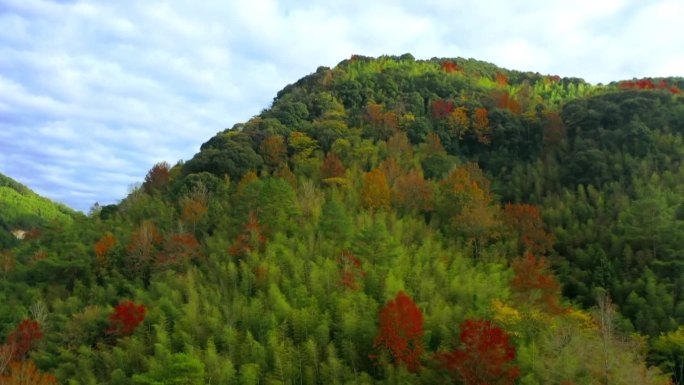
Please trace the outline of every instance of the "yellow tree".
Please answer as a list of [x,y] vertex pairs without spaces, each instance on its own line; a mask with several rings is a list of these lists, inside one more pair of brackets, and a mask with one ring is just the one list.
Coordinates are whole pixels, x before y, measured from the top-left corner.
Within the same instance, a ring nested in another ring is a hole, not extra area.
[[440,182],[438,198],[438,212],[441,216],[443,230],[454,236],[464,236],[473,247],[473,254],[476,258],[480,255],[482,246],[487,240],[498,237],[500,228],[499,211],[498,207],[492,203],[493,199],[489,191],[489,182],[476,164],[472,163],[465,166],[457,168],[450,173],[448,177]]
[[280,135],[273,135],[266,137],[262,142],[260,146],[260,152],[263,158],[265,163],[272,168],[276,167],[286,158],[287,152],[287,148],[285,144],[284,138]]
[[389,207],[390,201],[390,191],[385,174],[378,168],[364,174],[361,196],[364,207],[373,210],[385,207]]
[[468,114],[467,113],[467,109],[465,106],[461,106],[454,109],[454,111],[450,113],[448,117],[447,122],[449,128],[458,140],[461,140],[470,127]]

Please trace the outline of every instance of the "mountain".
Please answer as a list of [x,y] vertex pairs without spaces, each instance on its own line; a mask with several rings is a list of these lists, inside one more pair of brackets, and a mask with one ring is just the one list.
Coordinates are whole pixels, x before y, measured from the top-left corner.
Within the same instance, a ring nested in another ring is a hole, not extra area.
[[230,384],[283,383],[652,384],[681,383],[684,312],[682,263],[684,231],[684,78],[636,79],[595,86],[578,79],[509,70],[468,58],[417,60],[408,54],[398,57],[352,57],[331,68],[322,67],[279,92],[269,109],[212,137],[187,162],[154,164],[140,187],[116,205],[105,206],[87,218],[45,227],[41,234],[4,252],[0,285],[0,336],[7,336],[5,379],[29,366],[69,384]]
[[15,237],[11,235],[11,231],[27,231],[38,228],[52,221],[70,222],[77,213],[65,206],[38,195],[25,186],[0,173],[0,247],[4,248],[12,244]]

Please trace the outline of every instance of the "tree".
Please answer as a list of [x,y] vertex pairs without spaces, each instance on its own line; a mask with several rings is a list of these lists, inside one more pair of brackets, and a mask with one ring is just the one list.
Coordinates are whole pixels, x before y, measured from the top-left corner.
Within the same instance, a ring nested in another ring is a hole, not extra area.
[[8,335],[7,340],[7,345],[13,348],[12,359],[16,361],[24,359],[26,355],[36,344],[43,336],[40,324],[38,321],[30,319],[24,319],[13,332]]
[[105,233],[98,241],[94,246],[96,257],[97,264],[100,269],[107,269],[108,265],[107,255],[112,248],[116,245],[117,241],[115,237],[110,233]]
[[344,177],[346,170],[339,158],[334,152],[330,151],[326,156],[320,168],[321,179],[335,178],[339,178]]
[[467,320],[460,324],[460,346],[449,352],[439,353],[435,356],[442,367],[448,371],[457,381],[462,381],[467,385],[513,385],[520,374],[520,370],[511,363],[515,357],[515,347],[509,344],[509,335],[502,329],[494,325],[488,320]]
[[205,384],[205,365],[200,359],[193,355],[182,353],[174,353],[162,365],[156,364],[147,372],[142,374],[135,374],[132,379],[136,384],[147,385],[198,385]]
[[390,191],[385,174],[378,168],[376,168],[369,172],[364,174],[361,196],[364,207],[373,210],[389,207],[390,201]]
[[473,116],[473,126],[474,132],[479,142],[485,144],[490,144],[491,127],[489,125],[488,112],[486,108],[475,108]]
[[470,120],[467,113],[467,108],[464,106],[459,106],[450,113],[447,118],[447,124],[450,130],[454,135],[457,140],[461,140],[470,127]]
[[0,384],[5,385],[58,385],[56,378],[52,375],[47,373],[43,373],[37,368],[32,360],[24,360],[22,361],[14,361],[9,364],[9,370],[7,374],[0,373]]
[[544,223],[541,214],[540,209],[536,206],[528,204],[515,204],[509,203],[505,205],[503,213],[503,220],[506,226],[515,234],[518,239],[518,251],[522,253],[526,252],[530,252],[537,255],[544,255],[552,250],[554,240],[554,236],[544,229]]
[[155,192],[160,190],[167,185],[170,175],[170,167],[169,163],[165,162],[161,162],[156,164],[150,169],[145,178],[142,187],[146,193],[151,194]]
[[177,234],[173,234],[164,244],[161,252],[157,254],[154,264],[156,269],[163,269],[169,267],[180,267],[184,266],[192,260],[200,256],[200,247],[199,243],[193,234],[189,233],[179,233]]
[[287,148],[284,139],[281,135],[272,135],[263,140],[260,146],[260,153],[265,163],[272,168],[277,167],[287,157]]
[[254,211],[250,212],[248,221],[245,225],[242,233],[238,235],[232,246],[228,249],[228,253],[232,256],[239,257],[245,257],[250,253],[256,251],[263,251],[266,243],[266,239],[262,234],[263,231],[259,223],[258,217]]
[[549,269],[547,260],[543,256],[537,257],[531,253],[527,253],[526,257],[516,259],[512,261],[511,266],[514,272],[514,276],[511,282],[511,288],[520,301],[526,303],[541,306],[545,311],[558,314],[566,311],[559,303],[560,293],[561,286],[553,274]]
[[659,336],[653,341],[649,356],[649,361],[654,363],[666,373],[670,373],[672,377],[672,385],[680,385],[684,384],[684,327],[680,326],[677,330]]
[[481,247],[487,240],[498,237],[498,230],[500,226],[498,207],[492,204],[493,199],[489,191],[489,182],[475,163],[470,163],[463,167],[456,168],[443,180],[439,184],[437,199],[437,212],[441,217],[443,230],[454,236],[464,236],[472,245],[474,257],[479,257]]
[[428,212],[434,210],[433,186],[424,179],[423,174],[419,169],[413,169],[406,174],[400,175],[395,182],[392,191],[392,199],[394,204],[407,212]]
[[0,252],[0,271],[5,279],[11,270],[12,271],[15,265],[15,258],[13,252],[8,250]]
[[162,238],[153,222],[147,221],[143,221],[139,228],[132,235],[127,249],[129,254],[128,268],[135,274],[142,274],[144,277],[149,271],[150,265],[155,255],[157,246],[161,243]]
[[351,290],[359,290],[359,280],[365,276],[366,272],[363,270],[361,261],[348,251],[344,251],[338,259],[338,264],[340,267],[341,276],[340,283],[345,287]]
[[422,313],[413,300],[401,290],[394,300],[389,300],[380,311],[378,315],[379,324],[378,333],[374,341],[374,348],[382,352],[389,352],[395,365],[405,365],[410,372],[417,373],[421,368],[420,358],[424,350],[422,338],[424,333],[423,328],[423,318]]
[[129,300],[124,300],[118,304],[108,318],[109,322],[107,333],[117,336],[124,336],[131,335],[139,324],[145,319],[146,309],[143,304],[136,304]]

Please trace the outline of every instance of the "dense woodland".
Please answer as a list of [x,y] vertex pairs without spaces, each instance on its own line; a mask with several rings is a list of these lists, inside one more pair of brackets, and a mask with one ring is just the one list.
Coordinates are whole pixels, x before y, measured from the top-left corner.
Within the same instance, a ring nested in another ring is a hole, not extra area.
[[[398,57],[352,57],[333,68],[323,67],[279,92],[270,109],[209,139],[190,161],[153,165],[144,181],[118,204],[96,207],[86,216],[45,206],[34,219],[19,219],[21,190],[7,178],[0,180],[1,225],[0,275],[0,384],[442,384],[684,384],[684,97],[684,78],[641,79],[594,86],[579,79],[508,70],[469,58],[416,60],[409,54]],[[12,239],[7,231],[20,227],[31,232],[23,241]]]

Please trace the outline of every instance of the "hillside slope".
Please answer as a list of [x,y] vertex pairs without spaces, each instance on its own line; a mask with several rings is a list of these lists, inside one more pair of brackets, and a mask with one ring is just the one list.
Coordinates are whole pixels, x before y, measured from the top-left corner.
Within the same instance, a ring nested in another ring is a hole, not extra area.
[[51,221],[70,221],[76,213],[72,210],[65,206],[51,201],[38,195],[25,186],[4,175],[0,174],[0,247],[8,247],[12,241],[11,231],[19,229],[22,230],[31,230],[42,226]]
[[488,63],[458,58],[421,61],[407,56],[373,58],[354,56],[333,68],[321,68],[279,92],[272,106],[253,118],[209,139],[192,159],[175,165],[156,164],[139,187],[117,205],[105,206],[94,216],[44,228],[43,234],[2,253],[0,289],[0,336],[6,336],[9,368],[0,368],[0,380],[31,363],[68,384],[336,384],[404,383],[531,384],[657,384],[680,383],[684,307],[681,295],[681,241],[684,236],[684,105],[681,79],[646,79],[594,86],[577,79],[506,70]]

